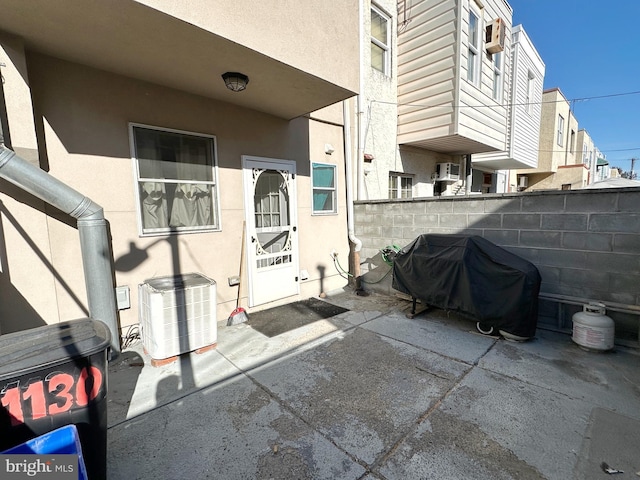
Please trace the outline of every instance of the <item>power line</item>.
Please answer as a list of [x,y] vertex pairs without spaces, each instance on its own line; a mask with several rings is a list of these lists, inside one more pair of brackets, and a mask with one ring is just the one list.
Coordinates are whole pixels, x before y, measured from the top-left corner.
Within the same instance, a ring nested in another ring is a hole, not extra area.
[[499,108],[519,106],[539,105],[557,103],[565,103],[579,102],[591,100],[624,96],[639,95],[640,91],[632,91],[630,92],[617,93],[611,94],[585,97],[581,97],[570,99],[564,99],[536,102],[514,103],[502,103],[494,105],[434,105],[420,104],[392,102],[379,100],[370,100],[371,103],[377,103],[384,104],[407,107],[436,108]]

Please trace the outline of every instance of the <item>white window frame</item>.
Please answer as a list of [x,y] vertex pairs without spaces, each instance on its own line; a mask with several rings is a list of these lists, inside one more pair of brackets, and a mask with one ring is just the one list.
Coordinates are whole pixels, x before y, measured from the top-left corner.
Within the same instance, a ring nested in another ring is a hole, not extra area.
[[374,4],[371,4],[370,15],[372,20],[374,13],[383,19],[386,24],[386,40],[383,42],[373,36],[372,27],[370,30],[371,45],[383,50],[383,61],[382,70],[375,67],[371,61],[371,67],[376,70],[387,76],[390,76],[391,68],[390,56],[391,46],[391,32],[392,24],[390,16]]
[[564,145],[564,117],[560,114],[558,114],[558,118],[557,139],[557,145],[561,147],[565,146]]
[[498,52],[493,54],[493,77],[494,81],[492,94],[493,98],[496,102],[501,102],[502,98],[502,94],[503,72],[502,68],[503,58],[502,52]]
[[[480,14],[470,7],[469,11],[468,26],[468,45],[467,80],[475,86],[479,86],[480,76],[480,58],[482,37],[481,32],[481,18]],[[475,39],[472,38],[471,23],[472,17],[476,19],[476,24]]]
[[575,148],[575,140],[576,134],[574,130],[572,129],[570,134],[569,149],[570,153],[572,153],[573,155]]
[[583,164],[588,165],[586,166],[590,167],[589,163],[588,152],[588,147],[586,143],[583,143]]
[[[312,215],[335,215],[338,213],[337,208],[337,186],[338,182],[337,173],[337,166],[334,164],[322,162],[311,162],[311,197]],[[331,167],[333,170],[333,187],[321,187],[315,185],[314,168],[315,165],[325,167]],[[331,192],[333,209],[329,210],[315,210],[314,195],[317,192]]]
[[[389,183],[393,179],[395,185],[392,189],[396,192],[396,196],[391,196],[391,187],[388,188],[388,195],[389,199],[413,198],[413,183],[414,175],[404,173],[396,172],[389,172]],[[402,183],[402,179],[411,181],[411,188],[403,188]],[[403,196],[402,193],[404,192],[408,192],[409,196]]]
[[[217,142],[216,136],[199,132],[195,132],[161,127],[152,125],[130,122],[129,127],[130,150],[132,159],[135,190],[136,210],[139,236],[143,237],[192,233],[200,233],[222,231],[222,226],[221,222],[218,177],[218,165]],[[190,183],[206,184],[211,186],[213,223],[205,226],[190,226],[151,228],[144,227],[141,199],[141,189],[140,184],[145,181],[151,181],[162,184],[179,183],[177,179],[155,178],[140,178],[140,167],[137,153],[135,132],[136,128],[151,130],[155,131],[201,138],[207,140],[211,149],[212,171],[212,180],[204,180]]]
[[526,113],[532,114],[533,110],[533,106],[532,104],[533,98],[534,80],[535,78],[533,73],[529,70],[527,79],[526,102]]

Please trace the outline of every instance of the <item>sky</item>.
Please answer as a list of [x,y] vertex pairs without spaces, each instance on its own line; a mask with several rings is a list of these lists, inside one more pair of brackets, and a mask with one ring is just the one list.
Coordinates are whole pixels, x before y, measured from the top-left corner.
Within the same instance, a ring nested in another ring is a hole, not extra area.
[[[640,32],[640,0],[609,0],[604,2],[577,0],[507,0],[513,9],[513,26],[521,24],[544,62],[546,69],[544,85],[545,89],[558,87],[568,101],[575,100],[573,112],[578,122],[578,128],[586,130],[598,148],[605,154],[610,166],[630,170],[632,157],[638,159],[634,168],[635,173],[640,169]],[[631,95],[618,95],[632,92],[638,92]],[[616,95],[604,98],[589,98]]]

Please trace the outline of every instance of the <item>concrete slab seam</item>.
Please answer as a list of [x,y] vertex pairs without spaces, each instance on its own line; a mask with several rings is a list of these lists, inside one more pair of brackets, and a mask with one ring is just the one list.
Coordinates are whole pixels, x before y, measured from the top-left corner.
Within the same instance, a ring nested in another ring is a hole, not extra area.
[[[268,396],[284,410],[300,421],[311,430],[323,438],[338,450],[344,454],[354,462],[363,467],[365,471],[364,478],[371,472],[371,468],[363,461],[341,447],[331,438],[324,434],[313,425],[303,418],[296,410],[283,400],[282,400],[268,388],[251,375],[251,370],[255,370],[258,367],[253,367],[246,371],[243,370],[231,360],[225,357],[232,365],[241,370],[244,375],[258,388],[265,392]],[[264,363],[268,364],[269,362]]]
[[[399,437],[397,441],[393,443],[390,449],[370,466],[370,470],[375,470],[384,464],[398,449],[419,425],[429,418],[440,406],[459,386],[466,377],[474,370],[475,366],[470,366],[470,368],[463,373],[455,384],[448,390],[421,416],[404,432]],[[376,471],[376,475],[381,475],[380,473]]]

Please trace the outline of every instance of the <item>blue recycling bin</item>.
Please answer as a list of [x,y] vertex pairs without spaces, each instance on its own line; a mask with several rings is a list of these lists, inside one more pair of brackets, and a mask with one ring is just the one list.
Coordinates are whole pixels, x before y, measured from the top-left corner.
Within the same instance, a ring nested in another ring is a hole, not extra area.
[[73,454],[78,456],[78,464],[77,468],[79,480],[87,480],[88,478],[79,437],[77,429],[75,425],[67,425],[37,437],[0,453],[9,455],[16,454],[24,455],[27,454],[50,455]]

